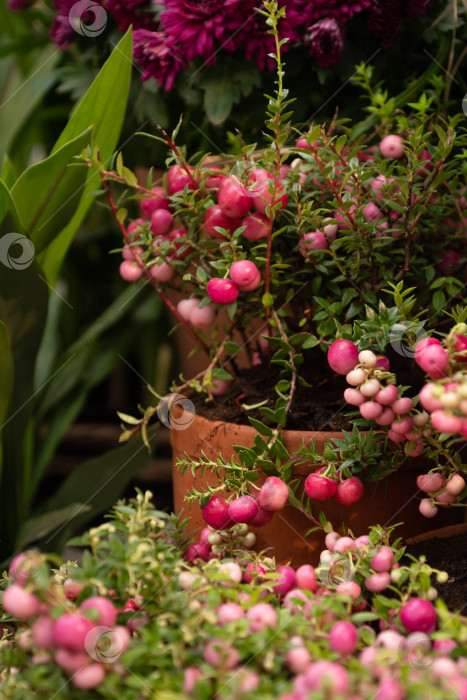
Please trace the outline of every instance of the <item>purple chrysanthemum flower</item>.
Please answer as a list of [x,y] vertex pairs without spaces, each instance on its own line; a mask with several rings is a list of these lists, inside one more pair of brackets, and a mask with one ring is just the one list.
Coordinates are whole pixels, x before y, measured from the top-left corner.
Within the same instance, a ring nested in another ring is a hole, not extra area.
[[399,0],[377,0],[374,6],[369,13],[368,26],[369,30],[379,39],[383,48],[388,48],[395,42],[399,29]]
[[318,21],[309,28],[307,37],[310,48],[310,53],[320,67],[327,67],[339,61],[343,48],[344,43],[343,30],[337,21],[333,18],[329,18]]
[[154,20],[154,13],[146,11],[144,7],[146,5],[148,10],[150,3],[146,0],[104,0],[103,4],[105,9],[113,15],[119,26],[120,31],[125,32],[131,24],[134,29],[144,28],[147,29],[156,29],[156,23]]
[[344,2],[341,0],[315,0],[311,2],[308,0],[290,0],[286,3],[287,11],[287,17],[292,26],[298,27],[303,26],[308,27],[322,19],[334,18],[342,25],[351,19],[354,15],[370,8],[375,4],[375,0],[347,0]]
[[[51,37],[55,44],[64,52],[77,37],[77,34],[71,25],[69,15],[72,8],[76,3],[76,0],[54,0],[53,5],[59,11],[54,18],[51,29]],[[85,21],[89,18],[83,17],[83,20]]]
[[138,65],[143,69],[142,78],[143,81],[153,77],[168,91],[173,87],[177,73],[183,67],[187,66],[180,56],[176,46],[168,38],[163,32],[154,32],[143,29],[136,29],[133,34],[134,47],[133,51],[133,55]]
[[[227,8],[231,7],[233,1],[221,2],[217,0],[168,0],[160,1],[156,2],[165,8],[160,15],[160,23],[162,28],[170,41],[177,44],[181,56],[188,61],[192,60],[198,56],[202,57],[208,66],[215,63],[215,59],[217,44],[228,50],[232,50],[232,40],[227,23]],[[241,13],[241,0],[234,0],[238,7],[238,12]]]
[[406,15],[408,20],[414,19],[417,16],[421,16],[425,15],[429,7],[437,1],[435,0],[408,0],[406,11]]

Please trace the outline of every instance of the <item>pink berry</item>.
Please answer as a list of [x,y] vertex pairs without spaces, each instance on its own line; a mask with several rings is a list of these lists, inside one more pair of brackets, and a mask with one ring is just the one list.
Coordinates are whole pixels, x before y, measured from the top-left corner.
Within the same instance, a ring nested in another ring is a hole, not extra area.
[[120,275],[122,279],[128,282],[133,282],[138,280],[142,277],[143,273],[142,269],[136,262],[132,262],[128,260],[123,260],[119,268]]
[[383,157],[388,158],[401,158],[404,154],[404,147],[401,136],[395,134],[391,134],[382,139],[380,143],[380,150]]
[[411,430],[413,423],[411,416],[407,416],[403,418],[396,418],[391,425],[391,429],[393,432],[405,435],[407,433]]
[[358,637],[356,628],[351,622],[341,621],[334,624],[329,633],[329,638],[330,648],[335,652],[344,655],[350,654],[354,652],[358,643]]
[[467,361],[467,336],[457,334],[453,334],[453,336],[456,340],[455,339],[454,349],[457,353],[455,357],[456,361],[466,363]]
[[460,494],[464,490],[466,483],[463,477],[459,474],[455,474],[446,482],[446,488],[447,492],[451,494],[456,496]]
[[370,202],[362,209],[362,213],[365,218],[369,221],[375,221],[383,216],[380,210],[374,202]]
[[185,558],[190,564],[200,559],[207,561],[211,553],[211,549],[210,546],[201,542],[194,542],[189,544],[185,552]]
[[391,407],[385,407],[382,412],[375,420],[376,423],[381,426],[387,426],[391,424],[395,420],[396,416]]
[[203,228],[206,234],[214,238],[223,239],[225,240],[226,236],[215,229],[220,228],[224,229],[231,234],[241,225],[241,222],[226,215],[222,210],[219,205],[213,205],[207,209],[205,213]]
[[245,227],[245,228],[242,234],[247,240],[256,241],[268,236],[269,226],[269,222],[267,217],[258,213],[248,215],[248,216],[242,219],[239,225]]
[[345,581],[338,584],[335,589],[337,594],[344,595],[351,597],[355,601],[360,597],[361,593],[361,586],[354,581]]
[[168,209],[170,202],[166,195],[163,187],[157,186],[152,188],[153,196],[144,197],[140,201],[140,207],[142,215],[145,219],[150,219],[153,212],[159,209]]
[[198,680],[202,675],[202,671],[198,667],[190,666],[185,669],[184,674],[183,687],[183,691],[186,695],[190,695],[194,689]]
[[422,442],[418,442],[414,447],[410,447],[408,444],[404,447],[404,451],[407,456],[414,458],[420,455],[424,452],[424,446]]
[[328,533],[327,532],[325,539],[325,545],[328,550],[332,552],[334,551],[334,548],[337,541],[340,537],[340,536],[337,532],[333,531]]
[[14,582],[22,586],[26,583],[35,565],[33,557],[28,553],[21,553],[12,558],[9,568],[9,574],[13,581]]
[[160,282],[167,282],[172,278],[175,273],[175,271],[169,264],[164,261],[160,262],[157,262],[149,268],[149,274],[151,278],[156,280]]
[[54,631],[54,637],[56,645],[66,648],[73,651],[82,651],[85,645],[85,641],[87,636],[94,626],[90,620],[80,615],[73,613],[65,613],[55,622]]
[[278,511],[284,509],[289,497],[289,490],[287,484],[281,479],[272,475],[266,479],[260,490],[257,500],[258,505],[262,508],[269,511]]
[[449,355],[440,344],[433,344],[427,345],[417,356],[417,351],[423,340],[417,344],[416,348],[415,359],[417,363],[425,372],[429,374],[430,378],[440,378],[445,376],[445,371],[449,364]]
[[170,232],[169,236],[169,240],[171,243],[171,248],[175,249],[175,253],[172,253],[172,258],[176,260],[183,260],[194,251],[189,242],[187,235],[188,232],[184,229],[175,229]]
[[286,595],[290,591],[296,586],[296,575],[294,570],[289,566],[279,566],[276,572],[278,575],[274,582],[273,588],[274,592],[282,596]]
[[299,567],[296,571],[296,584],[299,589],[312,591],[312,592],[316,591],[317,587],[316,574],[314,568],[310,565],[306,564]]
[[250,631],[255,632],[262,631],[268,627],[273,628],[277,627],[278,619],[277,612],[273,606],[267,603],[257,603],[250,608],[246,613],[246,617],[250,624]]
[[261,280],[260,272],[254,262],[246,260],[240,260],[233,263],[230,269],[229,273],[232,280],[242,290],[251,290],[258,286],[260,278]]
[[401,442],[405,442],[405,436],[401,433],[396,432],[390,429],[388,431],[388,436],[390,440],[397,443]]
[[328,244],[324,236],[321,232],[317,231],[315,232],[307,233],[302,236],[299,242],[298,247],[300,253],[303,257],[307,257],[308,254],[318,251],[324,250],[328,248]]
[[309,598],[304,591],[297,588],[293,588],[284,595],[282,602],[283,606],[293,612],[293,614],[297,614],[302,611],[303,607],[300,603],[306,604],[309,602]]
[[327,357],[330,367],[339,374],[346,375],[358,364],[358,350],[356,345],[349,340],[339,339],[332,343],[328,351]]
[[291,649],[287,652],[286,659],[287,665],[290,671],[295,674],[303,673],[307,669],[311,662],[311,657],[309,651],[304,647],[302,646]]
[[344,554],[347,552],[351,552],[355,551],[356,547],[355,540],[349,537],[345,536],[339,538],[335,544],[334,549],[334,553]]
[[177,164],[175,164],[168,169],[167,176],[167,185],[169,194],[173,195],[181,191],[186,187],[189,189],[196,189],[196,185],[192,177],[189,173],[194,170],[188,165],[188,172],[184,168]]
[[74,674],[72,678],[73,684],[78,688],[82,690],[89,690],[97,687],[104,681],[106,674],[105,668],[102,663],[97,663],[97,662],[78,669]]
[[372,575],[369,578],[365,579],[365,585],[368,590],[374,593],[380,593],[388,587],[390,583],[390,575],[386,572],[376,574]]
[[234,603],[227,603],[220,605],[217,611],[218,617],[218,625],[223,626],[231,622],[241,619],[245,616],[244,610],[238,605]]
[[41,616],[33,624],[31,628],[32,637],[35,644],[45,650],[51,650],[55,648],[54,629],[54,622],[52,618]]
[[433,499],[429,498],[425,498],[420,501],[419,508],[419,512],[425,517],[430,518],[435,516],[438,512],[438,508],[433,504]]
[[243,574],[241,569],[238,563],[233,561],[224,561],[219,565],[218,572],[226,576],[226,578],[222,581],[221,585],[225,587],[231,587],[233,583],[240,583],[242,579]]
[[450,639],[438,639],[433,641],[433,646],[439,653],[444,654],[448,654],[456,648],[458,644],[454,640]]
[[373,557],[371,561],[371,565],[374,570],[378,572],[390,571],[392,567],[394,560],[394,553],[390,548],[386,546],[382,546],[377,553]]
[[377,418],[381,415],[383,409],[382,408],[381,404],[375,401],[367,401],[360,405],[359,409],[362,417],[368,420],[373,420]]
[[199,538],[201,543],[210,545],[209,544],[209,537],[213,534],[212,530],[208,527],[204,527],[201,531],[200,533],[200,537]]
[[306,479],[305,484],[305,490],[309,498],[322,501],[329,499],[335,494],[337,486],[335,481],[326,477],[314,474],[310,474]]
[[177,311],[182,318],[186,321],[189,321],[191,311],[194,309],[199,307],[199,300],[194,298],[188,299],[183,299],[177,303]]
[[73,600],[77,598],[84,587],[84,584],[79,583],[71,579],[67,579],[64,583],[63,586],[65,594],[68,599]]
[[256,500],[247,494],[236,499],[230,503],[228,510],[229,517],[237,523],[248,523],[254,518],[257,513],[258,507]]
[[389,371],[390,367],[390,364],[388,358],[382,355],[377,355],[377,363],[374,368],[379,368],[385,371]]
[[156,209],[151,216],[151,230],[154,235],[159,236],[164,236],[168,234],[171,230],[173,226],[174,218],[172,214],[168,210],[164,209]]
[[207,328],[213,324],[216,316],[215,312],[212,306],[208,305],[201,308],[197,305],[189,312],[189,322],[196,328]]
[[405,700],[406,696],[406,691],[399,681],[394,678],[386,678],[380,681],[376,694],[374,697],[375,700]]
[[239,292],[238,286],[231,280],[220,278],[213,278],[208,282],[207,289],[208,295],[214,303],[225,305],[232,303],[237,299]]
[[400,620],[405,629],[409,632],[420,632],[431,633],[435,627],[436,623],[436,612],[434,607],[430,601],[420,598],[412,598],[401,608],[400,615]]
[[443,491],[442,493],[436,496],[435,500],[440,503],[447,504],[451,504],[456,502],[457,501],[457,497],[455,495],[451,494],[447,491]]
[[246,582],[250,583],[253,579],[253,578],[257,578],[261,580],[263,575],[267,572],[265,570],[259,563],[255,562],[257,563],[252,563],[246,566],[244,574],[244,578]]
[[402,398],[398,399],[393,403],[391,407],[394,412],[399,415],[407,414],[411,411],[413,407],[413,400],[407,397]]
[[337,663],[323,660],[319,660],[311,664],[305,672],[305,679],[306,687],[310,690],[317,690],[329,692],[333,694],[346,696],[348,692],[349,684],[348,674],[345,668]]
[[451,434],[459,433],[461,431],[462,423],[462,419],[456,415],[452,413],[438,409],[431,414],[431,421],[434,428],[441,432]]
[[223,213],[227,216],[234,219],[244,217],[249,211],[253,203],[252,198],[242,183],[234,177],[230,176],[224,179],[221,184],[218,191],[218,203]]
[[125,244],[122,250],[122,255],[123,259],[131,262],[135,263],[135,254],[140,256],[145,252],[141,246],[130,246],[127,244]]
[[95,624],[111,627],[115,625],[117,613],[115,608],[112,602],[106,598],[101,596],[95,596],[85,600],[80,607],[81,611],[93,611],[98,614],[93,620]]
[[226,393],[230,386],[230,380],[213,380],[213,386],[211,389],[211,393],[216,396],[221,396]]
[[358,537],[357,537],[355,541],[356,547],[359,551],[369,546],[370,544],[370,540],[368,535],[363,535]]
[[383,174],[379,174],[376,179],[371,182],[371,188],[376,194],[376,199],[381,202],[384,198],[382,190],[387,186],[388,182],[387,178]]
[[346,479],[337,485],[335,496],[335,501],[343,505],[352,505],[362,498],[364,493],[364,487],[362,481],[357,477],[351,477]]
[[65,670],[70,672],[74,672],[89,664],[90,658],[86,652],[82,651],[71,651],[65,648],[59,648],[55,653],[55,660],[58,665]]
[[19,584],[13,584],[4,591],[2,599],[2,605],[5,611],[12,616],[21,620],[25,620],[30,618],[37,614],[39,606],[39,600],[32,594],[27,592]]
[[252,199],[253,199],[253,205],[258,212],[265,214],[268,206],[271,205],[274,197],[276,206],[279,202],[283,210],[287,206],[288,200],[288,196],[283,185],[278,185],[275,195],[270,191],[272,181],[268,179],[264,179],[255,186]]
[[439,472],[428,474],[423,474],[418,476],[416,482],[418,488],[426,493],[431,493],[439,491],[443,486],[443,478]]
[[425,385],[422,389],[419,394],[420,403],[427,411],[431,412],[438,409],[442,409],[442,405],[440,401],[432,395],[432,391],[437,385],[431,382]]
[[272,519],[274,515],[274,511],[265,510],[265,509],[258,505],[258,510],[255,516],[248,524],[253,527],[262,527],[269,523]]
[[[334,241],[337,235],[338,228],[337,224],[332,224],[330,223],[322,226],[322,231],[330,242]],[[331,217],[327,217],[323,219],[322,225],[328,221],[332,221]]]
[[347,403],[355,406],[359,406],[365,402],[365,398],[363,394],[362,395],[358,389],[348,387],[344,392],[344,398]]

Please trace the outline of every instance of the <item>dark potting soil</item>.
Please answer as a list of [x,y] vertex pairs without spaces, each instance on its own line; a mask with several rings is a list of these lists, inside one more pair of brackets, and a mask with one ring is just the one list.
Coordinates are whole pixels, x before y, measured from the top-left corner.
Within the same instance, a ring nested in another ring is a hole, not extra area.
[[419,556],[424,555],[428,564],[432,567],[447,572],[449,576],[447,583],[441,585],[435,581],[433,585],[442,599],[451,611],[460,611],[463,615],[467,615],[467,532],[450,538],[436,538],[407,546],[406,553],[418,558]]

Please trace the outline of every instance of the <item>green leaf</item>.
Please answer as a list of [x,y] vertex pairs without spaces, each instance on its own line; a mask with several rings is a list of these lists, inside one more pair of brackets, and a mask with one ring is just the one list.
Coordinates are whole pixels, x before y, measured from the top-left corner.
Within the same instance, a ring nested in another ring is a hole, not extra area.
[[315,336],[311,335],[309,335],[304,341],[302,345],[303,350],[304,349],[309,349],[319,345],[319,341]]
[[248,418],[252,426],[262,435],[269,437],[271,437],[273,433],[272,429],[264,424],[262,422],[252,418]]
[[12,216],[14,222],[19,233],[21,228],[16,208],[10,192],[3,180],[0,180],[0,224],[4,223],[3,222],[9,214]]
[[204,90],[204,108],[209,119],[214,125],[219,125],[226,119],[230,112],[233,104],[238,97],[238,89],[227,73],[221,75],[211,74],[206,76],[201,85]]
[[23,523],[19,531],[14,550],[19,551],[31,543],[39,540],[45,537],[54,530],[73,519],[79,514],[90,510],[90,507],[80,503],[75,502],[63,508],[42,514],[28,520]]
[[441,291],[437,291],[433,294],[432,303],[435,310],[435,311],[439,312],[444,307],[445,303],[445,294]]
[[16,206],[21,223],[33,242],[37,253],[44,249],[60,232],[71,218],[80,200],[87,173],[85,166],[68,167],[74,156],[79,155],[91,140],[91,129],[88,129],[46,159],[29,167],[20,177],[10,191]]
[[274,297],[269,293],[264,293],[262,297],[262,303],[264,307],[268,308],[274,305]]
[[0,321],[0,475],[2,467],[2,453],[1,430],[6,417],[13,386],[14,366],[10,343],[6,327],[4,323]]
[[[53,154],[66,143],[93,125],[92,138],[92,145],[98,147],[102,164],[108,166],[116,148],[124,118],[131,78],[132,62],[132,37],[130,28],[119,42],[77,107],[54,147]],[[40,259],[47,278],[51,284],[55,283],[63,260],[70,244],[77,230],[91,206],[93,199],[90,193],[99,189],[101,185],[100,176],[96,169],[89,169],[86,186],[83,191],[79,205],[72,219],[58,237],[48,248]]]

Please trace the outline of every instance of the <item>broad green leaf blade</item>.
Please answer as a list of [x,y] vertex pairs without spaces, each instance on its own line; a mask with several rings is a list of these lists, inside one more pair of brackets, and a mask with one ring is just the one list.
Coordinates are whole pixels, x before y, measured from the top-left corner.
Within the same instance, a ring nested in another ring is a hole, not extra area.
[[[105,512],[121,495],[131,478],[143,469],[148,466],[150,456],[146,447],[141,441],[135,440],[107,452],[99,457],[88,460],[74,470],[54,495],[47,505],[52,510],[65,507],[70,503],[78,501],[91,507],[90,511],[77,513],[69,523],[65,524],[43,542],[44,549],[57,548],[69,537],[72,528],[80,527],[90,520]],[[155,428],[150,431],[151,446],[153,447]]]
[[19,531],[17,539],[15,543],[15,551],[20,551],[28,545],[45,537],[58,528],[73,519],[77,513],[82,513],[89,509],[89,507],[77,502],[57,510],[45,513],[29,519],[23,523]]
[[[44,330],[48,303],[48,289],[41,270],[34,259],[27,267],[17,270],[2,266],[0,277],[0,320],[4,323],[8,333],[14,365],[14,383],[8,412],[3,425],[3,471],[1,475],[0,492],[3,497],[0,512],[0,560],[9,555],[18,531],[18,524],[26,516],[29,504],[31,484],[28,479],[30,464],[30,457],[26,452],[25,446],[27,442],[25,438],[33,411],[35,390],[34,383],[34,363]],[[4,238],[0,236],[0,247]]]
[[[87,128],[93,126],[92,145],[99,148],[101,161],[108,166],[116,148],[124,118],[130,85],[132,65],[132,37],[130,29],[118,44],[81,101],[54,147],[53,152]],[[70,222],[42,256],[40,260],[49,282],[54,285],[67,250],[77,230],[87,213],[93,200],[89,193],[100,189],[100,176],[94,168],[88,172],[87,183],[78,208]]]
[[80,201],[87,175],[86,166],[70,166],[74,156],[78,155],[91,143],[91,127],[68,142],[46,159],[29,167],[20,177],[10,191],[16,206],[21,223],[34,243],[37,253],[44,249],[61,231],[68,223]]
[[19,223],[18,216],[15,205],[10,192],[7,186],[3,180],[0,180],[0,226],[8,217],[13,223],[12,229],[13,228],[17,229],[19,233],[21,228]]
[[6,417],[8,408],[10,402],[13,385],[14,369],[13,359],[8,335],[5,324],[0,321],[0,475],[2,468],[2,448],[1,435],[2,427]]

